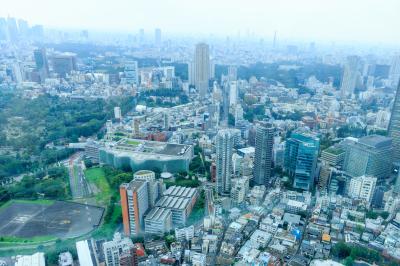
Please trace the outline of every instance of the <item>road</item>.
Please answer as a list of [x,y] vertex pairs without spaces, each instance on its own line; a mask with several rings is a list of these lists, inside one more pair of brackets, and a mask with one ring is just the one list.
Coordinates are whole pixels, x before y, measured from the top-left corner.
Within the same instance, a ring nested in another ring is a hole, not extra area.
[[82,157],[81,153],[76,153],[69,158],[68,163],[69,175],[69,179],[72,196],[75,199],[80,198],[84,198],[90,196],[91,192],[85,177],[84,172],[82,165]]

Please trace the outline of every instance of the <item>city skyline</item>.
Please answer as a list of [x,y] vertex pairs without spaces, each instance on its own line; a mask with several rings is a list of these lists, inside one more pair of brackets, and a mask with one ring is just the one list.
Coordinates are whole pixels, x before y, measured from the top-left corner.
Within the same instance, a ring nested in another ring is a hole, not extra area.
[[[173,34],[193,34],[192,25],[196,25],[196,35],[239,36],[243,38],[257,37],[262,38],[272,38],[277,31],[277,40],[294,39],[314,41],[357,42],[388,44],[394,44],[400,42],[400,36],[393,33],[393,27],[400,24],[396,11],[400,9],[400,2],[392,0],[386,1],[384,5],[374,0],[349,2],[342,0],[322,5],[317,0],[297,1],[286,0],[280,2],[252,0],[245,5],[240,1],[219,1],[215,3],[210,1],[203,1],[199,3],[189,3],[179,0],[164,1],[157,3],[153,1],[132,3],[125,0],[120,0],[112,3],[112,13],[109,12],[110,4],[103,1],[86,1],[82,3],[75,0],[67,2],[40,0],[34,2],[23,0],[4,3],[0,15],[4,17],[10,16],[28,20],[30,24],[41,24],[47,27],[72,30],[85,29],[106,32],[120,32],[136,34],[139,29],[144,29],[147,35],[154,36],[154,30],[159,28],[163,31]],[[154,9],[154,3],[159,7]],[[168,15],[174,13],[172,17]]]

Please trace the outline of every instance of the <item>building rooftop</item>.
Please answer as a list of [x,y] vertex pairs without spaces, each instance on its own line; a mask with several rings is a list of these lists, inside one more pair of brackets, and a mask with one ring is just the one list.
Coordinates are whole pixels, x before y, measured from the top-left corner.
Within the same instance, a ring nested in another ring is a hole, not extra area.
[[170,196],[188,198],[192,198],[196,192],[196,189],[194,188],[178,186],[171,186],[162,194],[165,196]]
[[358,142],[372,148],[381,148],[390,146],[392,142],[391,139],[391,138],[379,135],[370,135],[368,136],[367,136],[360,138]]
[[163,196],[156,204],[156,206],[171,209],[180,210],[184,210],[190,204],[190,200],[185,198],[176,197],[170,196]]
[[171,214],[171,211],[168,209],[158,207],[154,207],[146,216],[145,219],[148,219],[157,221],[161,220],[161,221],[165,220],[167,216]]

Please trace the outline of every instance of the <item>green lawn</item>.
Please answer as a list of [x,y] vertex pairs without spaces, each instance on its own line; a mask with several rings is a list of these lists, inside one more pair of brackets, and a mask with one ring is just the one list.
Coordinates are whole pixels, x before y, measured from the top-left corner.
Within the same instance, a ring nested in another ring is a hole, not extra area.
[[139,146],[137,145],[141,144],[141,142],[133,140],[128,140],[127,139],[126,144],[134,146]]
[[89,183],[91,183],[95,185],[99,191],[98,190],[95,196],[97,202],[103,206],[108,204],[111,197],[112,193],[110,186],[107,180],[103,169],[98,167],[94,167],[96,168],[92,168],[85,170],[85,176]]
[[39,236],[28,238],[22,238],[11,236],[3,236],[1,237],[0,238],[0,245],[4,243],[24,244],[35,243],[40,243],[50,241],[58,239],[57,238],[53,236]]

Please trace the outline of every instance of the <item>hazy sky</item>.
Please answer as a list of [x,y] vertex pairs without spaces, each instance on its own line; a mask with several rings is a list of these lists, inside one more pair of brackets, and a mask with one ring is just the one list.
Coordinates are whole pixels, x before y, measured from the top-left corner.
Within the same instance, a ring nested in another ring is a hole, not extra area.
[[272,36],[274,31],[278,30],[278,36],[286,38],[300,38],[306,40],[348,41],[367,41],[385,43],[400,44],[400,0],[0,0],[0,16],[13,16],[26,19],[32,24],[41,24],[52,27],[78,29],[92,29],[108,31],[130,31],[135,34],[139,28],[144,28],[147,33],[152,33],[154,28],[159,27],[165,32],[178,33],[210,33],[222,35],[236,35],[240,30],[243,37],[248,29],[262,36]]

